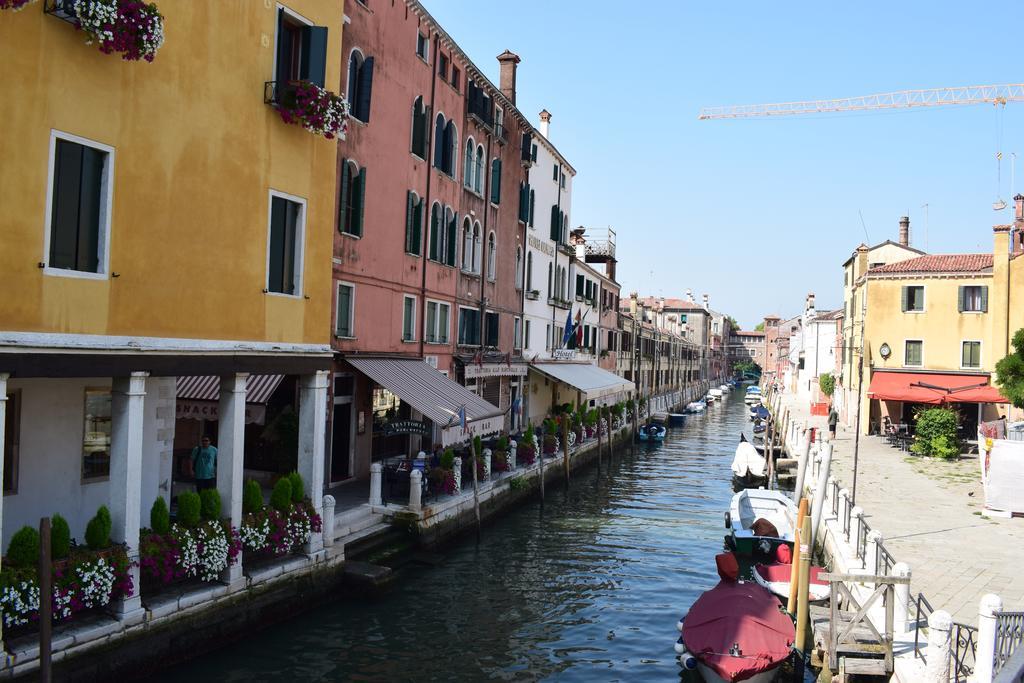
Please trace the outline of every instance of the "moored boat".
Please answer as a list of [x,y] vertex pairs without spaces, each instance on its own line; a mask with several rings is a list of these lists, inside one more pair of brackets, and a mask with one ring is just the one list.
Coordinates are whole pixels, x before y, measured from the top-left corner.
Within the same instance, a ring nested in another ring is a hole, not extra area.
[[706,409],[706,403],[702,400],[689,402],[686,407],[686,412],[692,414],[699,413],[703,413]]
[[[756,564],[753,574],[755,582],[781,598],[788,600],[791,588],[792,564],[782,563]],[[829,598],[830,591],[828,582],[822,580],[820,576],[825,570],[818,566],[811,566],[809,576],[809,600],[813,603],[819,603],[825,601]]]
[[645,442],[650,441],[663,441],[666,435],[667,431],[666,427],[660,423],[652,422],[638,428],[637,433],[638,439]]
[[797,508],[789,497],[778,491],[759,489],[746,489],[733,496],[726,518],[726,526],[730,531],[731,543],[736,552],[743,554],[752,554],[756,552],[770,554],[780,544],[792,545],[795,537],[794,529],[797,516]]
[[713,396],[717,399],[721,399],[724,394],[723,390],[719,388],[711,388],[708,392],[709,395]]
[[760,479],[760,483],[764,483],[767,463],[764,457],[759,454],[753,444],[746,441],[745,437],[741,433],[740,442],[736,449],[731,468],[734,476],[740,479],[753,482],[754,486],[758,485],[755,481]]

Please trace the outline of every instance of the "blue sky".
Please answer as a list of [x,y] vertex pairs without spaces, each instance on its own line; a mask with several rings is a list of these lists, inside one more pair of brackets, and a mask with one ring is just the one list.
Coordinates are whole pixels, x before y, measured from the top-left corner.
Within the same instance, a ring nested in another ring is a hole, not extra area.
[[[619,278],[625,292],[679,297],[688,288],[711,295],[711,306],[750,327],[768,313],[796,314],[808,290],[817,293],[819,308],[841,306],[842,264],[860,242],[896,239],[898,217],[910,213],[913,245],[925,248],[925,209],[928,203],[927,248],[930,252],[991,251],[993,223],[1010,223],[1013,211],[993,212],[997,193],[1010,204],[1011,151],[1018,154],[1015,188],[1024,191],[1024,103],[940,108],[746,120],[697,121],[701,106],[776,102],[852,96],[906,89],[1024,82],[1016,25],[1021,23],[1020,5],[948,2],[834,3],[615,2],[570,0],[523,0],[502,4],[451,0],[425,0],[427,7],[494,82],[498,82],[496,55],[508,48],[520,55],[517,106],[533,120],[543,107],[553,112],[551,139],[577,169],[571,224],[599,228],[610,225],[618,232]],[[1002,187],[997,189],[996,150],[1003,150]]]

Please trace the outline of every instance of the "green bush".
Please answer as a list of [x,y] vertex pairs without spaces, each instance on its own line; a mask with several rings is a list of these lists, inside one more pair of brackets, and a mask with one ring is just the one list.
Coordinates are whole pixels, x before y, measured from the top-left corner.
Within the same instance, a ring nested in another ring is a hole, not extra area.
[[98,510],[96,515],[88,522],[85,534],[86,543],[90,549],[97,550],[104,549],[110,546],[110,535],[112,527],[112,523],[109,511],[106,506],[101,506]]
[[453,449],[449,448],[444,450],[440,458],[440,467],[447,470],[453,470],[455,455]]
[[625,402],[625,408],[629,415],[633,414],[635,406],[635,401],[631,398]]
[[154,533],[164,535],[170,533],[170,514],[166,502],[162,496],[158,496],[151,507],[150,514],[150,527]]
[[185,492],[178,495],[178,522],[187,528],[195,528],[199,523],[201,516],[202,503],[199,494],[192,492]]
[[[958,416],[955,411],[947,408],[927,408],[919,411],[916,416],[915,439],[911,450],[917,454],[931,456],[939,454],[934,451],[934,447],[939,447],[945,454],[954,449],[959,456],[960,451],[960,445],[957,438]],[[953,457],[948,455],[943,455],[939,457]]]
[[278,480],[273,489],[270,500],[270,506],[282,513],[290,510],[292,499],[292,489],[291,482],[289,477],[283,477]]
[[528,481],[522,476],[518,476],[513,478],[509,482],[509,486],[511,491],[518,491],[526,489],[529,485]]
[[529,424],[524,432],[524,436],[523,441],[527,444],[533,444],[534,438],[534,432],[533,425]]
[[297,503],[302,502],[304,495],[304,483],[300,474],[296,471],[292,471],[288,476],[291,486],[291,501]]
[[58,514],[54,514],[51,519],[51,555],[53,560],[66,558],[70,552],[71,538],[69,525],[65,518]]
[[1001,392],[1015,407],[1024,409],[1024,327],[1014,333],[1011,342],[1013,349],[1008,355],[998,361],[995,367],[996,371],[995,383],[999,387]]
[[482,452],[482,441],[480,436],[474,436],[472,442],[473,449],[472,451],[474,456],[479,456]]
[[959,457],[961,450],[958,443],[950,440],[948,436],[936,436],[931,441],[931,456],[946,459],[955,459]]
[[599,421],[599,412],[597,407],[586,412],[584,419],[584,423],[588,426],[592,427],[597,425]]
[[829,373],[825,373],[819,376],[819,386],[822,392],[826,397],[830,397],[833,395],[835,387],[835,378]]
[[24,526],[12,536],[4,562],[17,567],[34,567],[38,565],[40,549],[40,537],[37,529],[29,526]]
[[509,447],[509,439],[507,435],[502,435],[497,441],[496,449],[502,451],[507,451]]
[[212,521],[216,521],[220,519],[222,506],[221,498],[219,492],[215,489],[205,489],[200,492],[201,512],[201,517],[206,520]]
[[248,479],[245,483],[243,490],[243,512],[249,514],[259,512],[263,507],[263,497],[261,488],[258,482],[252,479]]

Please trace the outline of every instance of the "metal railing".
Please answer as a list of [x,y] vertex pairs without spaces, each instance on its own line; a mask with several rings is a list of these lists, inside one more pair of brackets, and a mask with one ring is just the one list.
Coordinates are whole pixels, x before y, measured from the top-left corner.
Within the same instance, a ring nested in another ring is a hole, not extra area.
[[950,670],[951,678],[954,683],[966,683],[974,671],[976,649],[977,643],[977,628],[954,621],[951,630],[951,646],[950,650],[951,664]]
[[839,496],[838,494],[840,487],[838,480],[832,480],[830,496],[832,501],[832,514],[838,518],[839,508]]
[[1024,640],[1024,612],[1018,611],[1013,612],[1005,611],[996,614],[995,652],[994,657],[994,671],[998,672],[1009,660]]
[[926,655],[927,641],[921,642],[922,628],[927,628],[928,622],[928,618],[934,610],[931,605],[925,597],[923,593],[919,593],[914,601],[915,613],[914,630],[915,628],[914,647],[914,656],[926,662]]
[[867,538],[871,530],[868,524],[864,520],[863,516],[858,518],[858,538],[857,557],[864,562],[866,560]]
[[847,497],[842,497],[844,502],[843,503],[842,529],[847,542],[850,542],[851,520],[851,511],[852,507],[850,503],[850,499]]
[[882,543],[876,541],[876,556],[875,575],[888,576],[891,572],[896,562],[892,556]]

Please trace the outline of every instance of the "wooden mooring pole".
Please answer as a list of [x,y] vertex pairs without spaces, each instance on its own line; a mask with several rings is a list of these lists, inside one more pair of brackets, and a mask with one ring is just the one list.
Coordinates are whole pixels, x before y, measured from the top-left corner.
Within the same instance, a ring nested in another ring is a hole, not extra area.
[[40,591],[39,592],[39,645],[40,679],[43,683],[49,683],[52,679],[52,598],[53,589],[52,582],[51,547],[51,521],[48,516],[40,519],[39,529],[40,543],[39,566],[38,570]]
[[800,531],[800,548],[799,579],[797,589],[797,605],[795,646],[801,653],[805,651],[809,617],[809,579],[811,559],[813,552],[811,526],[811,518],[805,515]]
[[799,570],[801,559],[801,546],[802,540],[801,532],[804,520],[807,516],[808,512],[808,500],[805,498],[800,501],[795,529],[796,535],[794,546],[794,555],[792,559],[792,566],[790,588],[790,592],[787,605],[787,610],[791,615],[795,615],[797,607],[797,600],[799,584]]
[[570,417],[567,415],[562,415],[561,424],[562,443],[564,459],[564,465],[565,489],[568,490],[570,474],[569,445],[568,441],[569,423]]
[[544,442],[546,434],[543,430],[543,421],[541,424],[541,435],[539,440],[536,435],[536,431],[534,432],[535,446],[535,454],[538,464],[538,471],[540,498],[540,507],[543,511],[545,495],[545,480],[544,453]]

